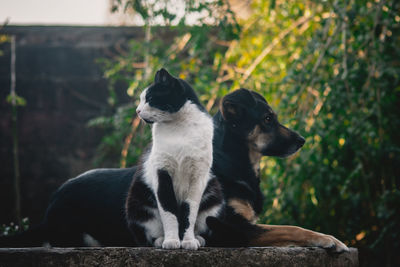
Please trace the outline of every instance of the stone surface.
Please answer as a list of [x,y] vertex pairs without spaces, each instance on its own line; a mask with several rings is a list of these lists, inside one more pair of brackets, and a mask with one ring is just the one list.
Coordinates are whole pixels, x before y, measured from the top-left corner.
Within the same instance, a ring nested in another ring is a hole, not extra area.
[[288,248],[266,247],[264,248],[203,248],[197,251],[173,250],[165,250],[150,248],[34,248],[12,248],[0,249],[0,267],[23,266],[55,266],[59,267],[74,266],[150,266],[154,267],[163,266],[200,266],[198,267],[211,266],[215,267],[222,266],[230,266],[234,267],[243,266],[289,266],[294,267],[299,266],[358,266],[358,250],[351,247],[350,252],[339,254],[330,253],[322,248],[308,248],[292,247]]

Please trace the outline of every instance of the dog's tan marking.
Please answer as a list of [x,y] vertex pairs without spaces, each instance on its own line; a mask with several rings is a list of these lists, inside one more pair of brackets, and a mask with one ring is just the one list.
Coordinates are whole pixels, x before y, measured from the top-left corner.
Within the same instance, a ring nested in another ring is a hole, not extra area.
[[276,225],[272,225],[258,224],[256,225],[265,230],[265,232],[261,233],[257,237],[250,241],[249,246],[286,246],[290,245],[301,246],[316,246],[326,248],[333,248],[339,252],[344,251],[348,251],[347,246],[337,239],[331,235],[327,235],[302,228],[296,226]]
[[259,168],[260,160],[262,156],[262,149],[267,146],[270,141],[271,138],[270,138],[269,134],[263,133],[259,125],[256,125],[254,129],[252,130],[248,136],[249,148],[249,158],[254,170],[257,176],[259,173]]
[[240,214],[241,215],[250,222],[254,224],[257,219],[256,215],[252,207],[248,202],[241,199],[235,198],[228,200],[228,205],[232,207],[236,213]]
[[281,135],[286,137],[290,137],[290,133],[289,130],[283,127],[279,127],[278,131],[279,131]]
[[234,115],[236,115],[236,111],[233,107],[229,106],[226,108],[226,112],[228,112]]
[[266,231],[257,237],[256,239],[252,240],[250,245],[255,246],[285,246],[289,245],[306,246],[310,244],[309,240],[312,239],[313,232],[294,226],[283,226],[269,225],[259,224],[257,225]]
[[249,152],[249,156],[250,162],[254,171],[257,176],[259,175],[260,167],[260,162],[262,155],[261,153],[254,150],[250,150]]
[[222,115],[225,120],[229,120],[230,117],[235,117],[237,114],[237,112],[232,104],[228,101],[225,101],[223,99],[220,105],[219,110],[220,110]]

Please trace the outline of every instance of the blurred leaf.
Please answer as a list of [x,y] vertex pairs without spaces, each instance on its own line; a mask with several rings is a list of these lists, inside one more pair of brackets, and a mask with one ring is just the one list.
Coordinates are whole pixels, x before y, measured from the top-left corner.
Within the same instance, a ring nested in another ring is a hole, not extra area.
[[7,97],[6,100],[7,102],[11,104],[15,103],[16,106],[25,106],[26,104],[26,100],[22,97],[19,96],[15,94],[14,95],[10,93]]

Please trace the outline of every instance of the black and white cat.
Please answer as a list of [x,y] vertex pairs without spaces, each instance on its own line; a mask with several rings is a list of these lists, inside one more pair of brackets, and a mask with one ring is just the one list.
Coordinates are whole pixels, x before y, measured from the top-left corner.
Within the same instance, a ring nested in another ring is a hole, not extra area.
[[182,248],[195,250],[206,244],[204,238],[208,233],[206,222],[207,216],[218,216],[223,208],[223,198],[218,180],[211,174],[212,157],[213,121],[199,101],[195,93],[188,83],[183,80],[171,76],[164,68],[156,73],[154,83],[141,93],[137,114],[147,123],[152,123],[152,136],[153,140],[151,150],[143,155],[138,169],[135,174],[126,202],[126,213],[128,226],[139,245],[152,245],[168,249],[175,249]]

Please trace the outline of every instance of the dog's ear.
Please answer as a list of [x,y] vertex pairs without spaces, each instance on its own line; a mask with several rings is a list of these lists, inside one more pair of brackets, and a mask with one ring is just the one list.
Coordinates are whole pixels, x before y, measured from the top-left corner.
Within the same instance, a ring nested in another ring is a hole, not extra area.
[[166,69],[162,68],[156,73],[154,81],[155,83],[170,84],[174,81],[174,77],[171,75],[169,73]]
[[243,117],[244,113],[244,107],[238,103],[232,102],[229,100],[227,100],[223,99],[222,102],[221,108],[220,108],[223,118],[227,121],[236,121]]
[[254,91],[250,91],[254,98],[259,100],[263,102],[268,104],[268,103],[264,97],[260,94]]
[[241,120],[245,115],[247,109],[256,105],[256,102],[253,96],[249,90],[241,88],[242,89],[237,90],[232,93],[225,96],[222,101],[220,110],[223,117],[226,121],[237,122]]

